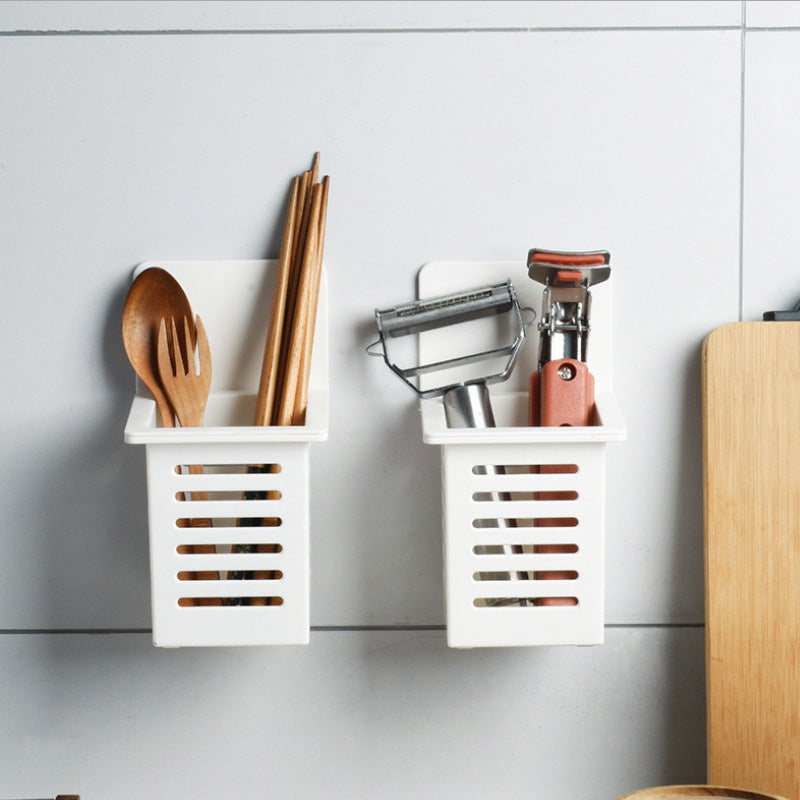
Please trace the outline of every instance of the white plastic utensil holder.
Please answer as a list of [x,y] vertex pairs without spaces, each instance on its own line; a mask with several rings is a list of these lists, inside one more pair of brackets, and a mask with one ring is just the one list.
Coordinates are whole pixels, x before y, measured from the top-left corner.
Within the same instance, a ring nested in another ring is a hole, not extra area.
[[153,637],[154,645],[162,647],[307,644],[309,640],[310,443],[326,440],[328,429],[327,311],[325,273],[321,284],[312,358],[306,419],[304,426],[253,426],[255,401],[277,267],[274,261],[218,261],[210,262],[152,262],[139,265],[135,274],[153,265],[165,269],[178,280],[207,331],[212,356],[212,384],[203,428],[160,428],[154,399],[139,381],[124,433],[126,443],[145,445],[146,459]]
[[[481,429],[448,428],[441,399],[421,400],[423,441],[441,446],[445,601],[448,646],[462,648],[543,645],[590,645],[604,642],[605,444],[626,438],[625,425],[611,390],[611,280],[591,288],[593,300],[587,364],[595,379],[596,425],[585,427],[530,427],[527,422],[529,376],[537,367],[538,335],[535,322],[528,326],[526,340],[510,380],[490,386],[492,407],[497,427]],[[511,279],[522,306],[541,314],[542,286],[529,278],[525,264],[516,262],[464,263],[435,262],[420,269],[417,296],[425,298]],[[508,342],[507,333],[494,317],[419,333],[419,363],[432,363],[453,357],[455,348],[461,354],[484,351]],[[423,376],[422,389],[443,383],[435,376]],[[474,368],[474,378],[488,371],[478,364]]]

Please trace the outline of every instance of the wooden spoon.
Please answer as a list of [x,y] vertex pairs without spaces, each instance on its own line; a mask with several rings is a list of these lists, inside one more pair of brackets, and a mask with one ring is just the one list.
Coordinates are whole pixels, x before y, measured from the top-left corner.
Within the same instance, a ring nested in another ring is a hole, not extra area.
[[122,335],[124,346],[130,362],[138,376],[151,392],[155,400],[163,427],[174,427],[174,412],[160,382],[157,361],[157,346],[158,326],[163,318],[194,319],[190,304],[181,286],[171,274],[157,266],[142,271],[131,285],[124,308],[122,324]]
[[[172,318],[193,320],[194,316],[188,299],[178,281],[166,270],[152,266],[140,273],[133,282],[128,293],[123,313],[122,328],[123,343],[130,362],[139,378],[149,389],[154,398],[163,427],[175,428],[175,414],[160,379],[157,358],[157,344],[159,327],[163,320]],[[212,553],[216,551],[213,545],[182,546],[181,552],[192,553]],[[215,600],[191,599],[180,604],[185,605],[214,604]],[[190,527],[210,527],[212,521],[205,519],[194,519]],[[193,324],[190,328],[192,353],[196,345],[196,335]],[[188,353],[182,351],[183,362],[188,364]],[[198,468],[192,464],[189,472],[197,472]]]

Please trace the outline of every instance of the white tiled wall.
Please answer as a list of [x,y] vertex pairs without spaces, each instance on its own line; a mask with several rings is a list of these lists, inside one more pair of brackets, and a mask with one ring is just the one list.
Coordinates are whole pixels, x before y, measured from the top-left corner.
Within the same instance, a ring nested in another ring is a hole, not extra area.
[[[800,115],[800,3],[713,2],[0,2],[0,367],[3,373],[0,637],[0,799],[79,791],[83,798],[442,797],[607,800],[637,787],[704,780],[703,617],[699,350],[705,333],[724,322],[795,304],[800,294],[793,257]],[[330,281],[331,432],[327,444],[312,447],[312,642],[308,648],[160,652],[151,646],[143,453],[121,441],[133,380],[118,337],[121,311],[131,267],[146,259],[262,258],[276,256],[286,186],[318,149],[332,184],[325,255]],[[557,249],[609,249],[614,270],[615,390],[628,425],[628,441],[608,448],[607,643],[599,648],[453,652],[444,645],[438,450],[423,444],[413,396],[363,349],[374,337],[373,308],[413,298],[416,269],[431,260],[522,260],[531,245]]]

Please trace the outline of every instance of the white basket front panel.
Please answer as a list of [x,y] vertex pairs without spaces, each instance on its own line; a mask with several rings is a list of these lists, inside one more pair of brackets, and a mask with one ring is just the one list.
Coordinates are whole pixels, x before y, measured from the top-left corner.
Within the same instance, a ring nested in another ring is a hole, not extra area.
[[442,447],[445,579],[448,643],[455,647],[601,643],[603,639],[604,529],[604,444],[574,443],[570,444],[446,445]]
[[[309,586],[308,443],[147,444],[147,465],[153,627],[154,643],[160,646],[264,644],[307,644],[309,635]],[[189,465],[202,465],[201,474],[187,474]],[[269,471],[254,472],[249,465],[269,465]],[[204,544],[210,552],[191,552]],[[206,493],[199,500],[196,492]]]

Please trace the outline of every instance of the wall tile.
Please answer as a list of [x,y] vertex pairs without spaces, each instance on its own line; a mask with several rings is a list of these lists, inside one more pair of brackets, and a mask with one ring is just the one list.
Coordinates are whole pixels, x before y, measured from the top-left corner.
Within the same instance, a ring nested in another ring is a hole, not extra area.
[[315,2],[243,2],[239,0],[208,2],[176,2],[172,0],[126,0],[110,3],[100,0],[43,0],[35,3],[7,0],[0,5],[0,31],[210,31],[368,30],[517,29],[621,27],[727,27],[741,25],[741,0],[612,1],[599,3],[545,0],[530,2],[469,0],[457,4],[435,0],[424,2]]
[[745,4],[746,22],[747,28],[775,28],[800,27],[800,3],[795,0],[746,0]]
[[798,260],[793,254],[800,245],[796,221],[800,193],[796,179],[800,163],[793,131],[800,122],[800,60],[797,49],[800,42],[800,31],[748,32],[746,44],[744,216],[743,243],[743,319],[760,319],[764,310],[789,309],[800,299],[800,279],[798,275]]
[[316,632],[308,648],[158,651],[141,635],[0,636],[0,666],[6,679],[0,685],[0,789],[6,797],[52,797],[57,792],[77,792],[84,798],[223,797],[252,800],[266,796],[348,798],[375,795],[389,800],[419,796],[443,798],[484,797],[606,800],[637,788],[668,783],[702,782],[704,773],[704,724],[702,633],[701,629],[615,630],[605,647],[449,652],[441,632]]

